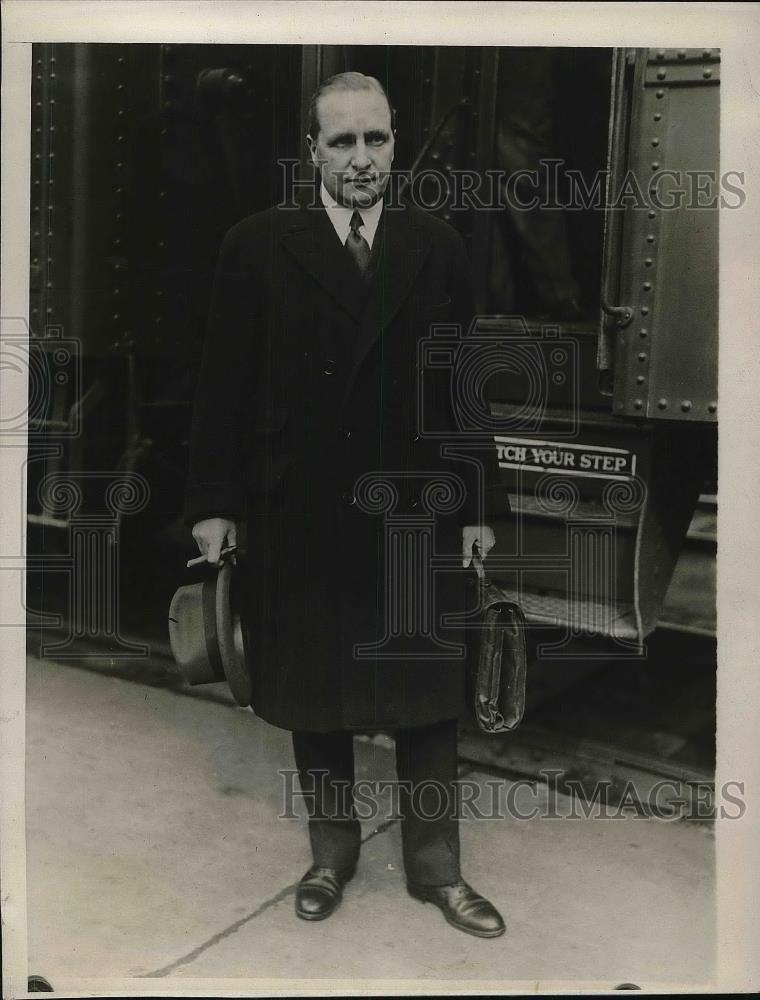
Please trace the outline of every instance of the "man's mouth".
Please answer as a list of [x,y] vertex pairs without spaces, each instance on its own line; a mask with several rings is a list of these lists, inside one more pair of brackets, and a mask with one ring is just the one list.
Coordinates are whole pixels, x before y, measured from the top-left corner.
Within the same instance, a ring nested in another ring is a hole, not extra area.
[[355,175],[350,181],[354,186],[361,187],[366,187],[375,182],[375,177],[372,175]]

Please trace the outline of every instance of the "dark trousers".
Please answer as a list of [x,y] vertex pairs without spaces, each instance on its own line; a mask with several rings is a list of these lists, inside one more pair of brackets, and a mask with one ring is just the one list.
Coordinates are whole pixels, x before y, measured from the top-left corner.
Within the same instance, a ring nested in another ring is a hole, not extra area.
[[[429,885],[449,884],[460,878],[457,767],[457,720],[446,720],[431,725],[397,730],[395,736],[404,865],[408,881]],[[309,833],[315,865],[336,868],[352,868],[358,859],[361,839],[360,824],[356,818],[352,789],[354,778],[353,733],[348,730],[324,733],[293,732],[293,746],[302,790],[309,809]]]

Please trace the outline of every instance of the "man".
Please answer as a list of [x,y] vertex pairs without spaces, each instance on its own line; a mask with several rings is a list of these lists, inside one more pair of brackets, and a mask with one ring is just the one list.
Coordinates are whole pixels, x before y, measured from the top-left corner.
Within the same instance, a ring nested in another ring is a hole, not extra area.
[[[484,556],[494,543],[493,531],[481,523],[478,463],[443,454],[440,439],[419,432],[417,342],[437,323],[469,323],[473,311],[464,244],[452,228],[410,205],[384,210],[384,198],[394,153],[393,111],[378,80],[346,72],[323,82],[312,101],[308,146],[321,180],[319,192],[309,192],[297,209],[276,208],[243,220],[227,234],[221,250],[194,413],[186,514],[201,552],[215,564],[225,543],[235,545],[241,521],[245,526],[246,623],[254,686],[252,706],[260,717],[291,732],[302,789],[310,807],[309,831],[314,861],[296,890],[296,915],[307,920],[324,919],[335,910],[359,860],[360,830],[350,795],[341,792],[353,783],[353,732],[392,731],[395,735],[407,888],[414,897],[435,903],[453,926],[481,937],[496,937],[505,931],[499,912],[461,879],[456,804],[457,720],[464,702],[464,665],[458,629],[438,629],[440,614],[464,609],[464,571],[476,543]],[[406,608],[410,582],[385,561],[391,557],[386,514],[435,531],[435,553],[453,557],[420,597],[420,608],[431,598],[435,620],[432,635],[425,610],[403,635],[387,626],[398,609],[398,586],[407,586]],[[448,377],[431,372],[424,396],[425,425],[455,433]],[[443,790],[450,808],[437,810]]]

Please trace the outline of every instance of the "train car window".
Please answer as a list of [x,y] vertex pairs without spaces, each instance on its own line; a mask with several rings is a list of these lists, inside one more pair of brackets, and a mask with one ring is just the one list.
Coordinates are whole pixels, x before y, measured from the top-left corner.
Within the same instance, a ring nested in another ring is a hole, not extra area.
[[488,292],[490,310],[556,320],[596,320],[599,306],[603,223],[601,204],[604,186],[599,187],[599,202],[587,206],[578,202],[584,191],[593,191],[605,168],[610,89],[611,51],[595,49],[502,48],[497,73],[493,165],[508,178],[502,185],[506,207],[494,213]]
[[355,68],[381,79],[398,111],[399,128],[395,169],[415,171],[409,195],[459,229],[471,246],[479,291],[479,307],[489,313],[520,314],[529,318],[595,325],[599,313],[603,226],[604,173],[606,166],[612,57],[611,49],[411,47],[353,46],[333,49],[334,72]]

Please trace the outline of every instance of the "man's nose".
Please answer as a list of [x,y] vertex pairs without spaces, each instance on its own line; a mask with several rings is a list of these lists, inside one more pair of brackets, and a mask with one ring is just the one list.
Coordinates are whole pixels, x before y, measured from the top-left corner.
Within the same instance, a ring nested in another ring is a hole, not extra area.
[[355,169],[366,169],[371,163],[367,148],[364,142],[360,140],[355,146],[352,158],[352,164]]

